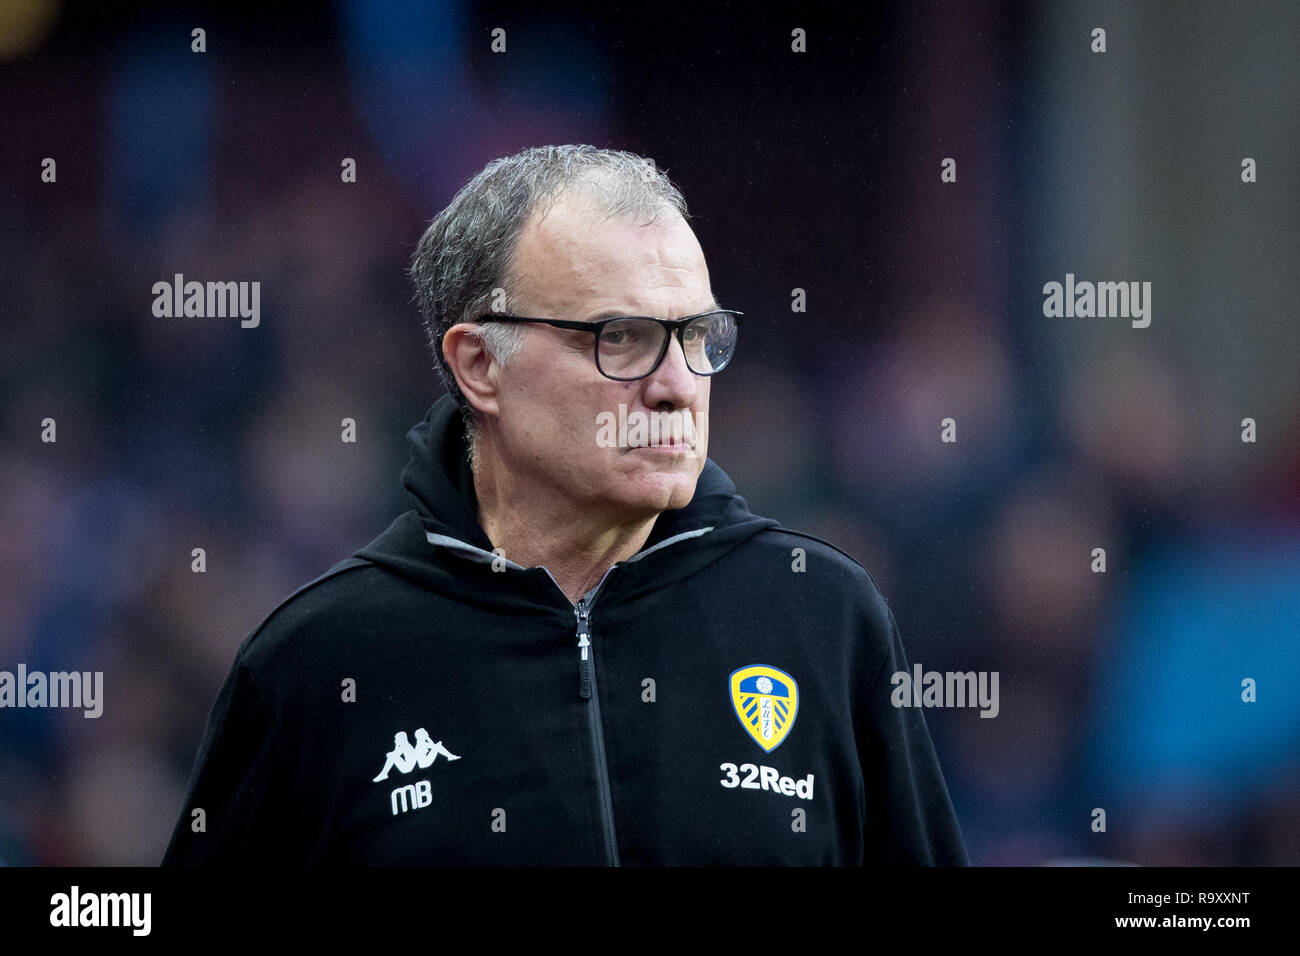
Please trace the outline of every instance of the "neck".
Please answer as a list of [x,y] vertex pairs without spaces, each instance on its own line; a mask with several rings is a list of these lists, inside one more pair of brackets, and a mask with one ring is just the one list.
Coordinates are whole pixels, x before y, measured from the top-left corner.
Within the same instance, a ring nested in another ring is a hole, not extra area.
[[648,539],[658,515],[654,513],[617,520],[592,509],[589,505],[525,478],[519,478],[486,449],[473,470],[480,525],[495,548],[500,548],[506,558],[525,567],[545,566],[570,602],[574,604],[601,581],[611,566],[636,554]]

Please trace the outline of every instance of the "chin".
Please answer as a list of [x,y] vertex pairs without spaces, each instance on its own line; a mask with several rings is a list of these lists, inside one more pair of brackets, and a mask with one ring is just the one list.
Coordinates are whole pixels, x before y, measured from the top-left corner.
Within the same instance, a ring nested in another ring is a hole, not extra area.
[[626,510],[640,512],[648,515],[684,507],[689,503],[694,494],[697,478],[694,472],[676,472],[660,471],[649,473],[644,472],[626,475],[623,483],[610,497],[620,503]]

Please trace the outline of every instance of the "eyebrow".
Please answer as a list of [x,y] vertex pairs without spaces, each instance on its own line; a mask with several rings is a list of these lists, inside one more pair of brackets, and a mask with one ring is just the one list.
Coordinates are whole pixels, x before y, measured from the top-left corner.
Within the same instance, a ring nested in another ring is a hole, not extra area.
[[[636,313],[624,310],[607,310],[590,316],[582,321],[595,322],[613,318],[628,317],[640,317],[643,313]],[[718,302],[716,297],[711,297],[711,304],[699,313],[692,314],[703,314],[712,311],[718,311],[724,309]]]

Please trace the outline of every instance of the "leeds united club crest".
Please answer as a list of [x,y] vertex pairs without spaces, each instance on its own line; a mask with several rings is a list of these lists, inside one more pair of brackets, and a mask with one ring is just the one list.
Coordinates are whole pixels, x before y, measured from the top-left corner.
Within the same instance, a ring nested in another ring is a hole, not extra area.
[[742,726],[763,750],[770,753],[783,742],[795,722],[798,705],[798,693],[796,681],[784,672],[768,665],[751,665],[734,671],[730,677],[730,692],[734,710]]

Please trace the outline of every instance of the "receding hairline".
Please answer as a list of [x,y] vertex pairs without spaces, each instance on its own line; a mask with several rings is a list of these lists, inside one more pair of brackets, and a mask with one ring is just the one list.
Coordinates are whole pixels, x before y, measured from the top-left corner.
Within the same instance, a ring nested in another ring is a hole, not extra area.
[[691,229],[688,218],[667,199],[661,197],[633,206],[617,203],[609,188],[615,174],[598,170],[594,170],[571,181],[562,184],[547,194],[536,199],[519,227],[519,238],[530,228],[536,228],[546,221],[556,209],[561,209],[577,218],[586,218],[602,222],[617,218],[633,218],[642,226],[661,225],[675,217]]
[[[536,243],[545,234],[540,231],[544,221],[557,208],[563,207],[567,220],[564,225],[581,227],[583,222],[603,223],[613,219],[630,219],[639,227],[656,226],[663,228],[678,224],[685,227],[694,242],[699,264],[703,266],[708,300],[698,311],[703,312],[722,308],[712,290],[712,283],[703,249],[687,219],[669,203],[662,204],[656,216],[648,217],[634,210],[609,212],[599,203],[598,198],[570,202],[563,195],[550,201],[544,209],[532,212],[521,226],[507,264],[506,279],[516,298],[534,298],[524,293],[534,293],[534,289],[524,286],[527,279],[518,269],[518,257],[530,238]],[[622,315],[640,315],[645,314],[634,310],[605,309],[589,315],[573,316],[578,321],[591,321]],[[550,230],[548,238],[552,238],[557,234]],[[548,277],[542,275],[541,279],[544,283]],[[675,215],[677,223],[671,221]]]

